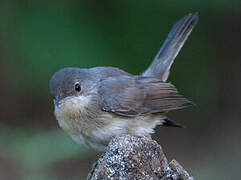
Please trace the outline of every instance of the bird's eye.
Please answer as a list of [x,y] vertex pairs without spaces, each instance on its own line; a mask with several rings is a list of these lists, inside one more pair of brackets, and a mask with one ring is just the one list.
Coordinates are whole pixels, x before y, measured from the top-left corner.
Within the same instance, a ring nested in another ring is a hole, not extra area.
[[81,87],[79,83],[76,83],[75,86],[75,91],[80,92],[81,91]]

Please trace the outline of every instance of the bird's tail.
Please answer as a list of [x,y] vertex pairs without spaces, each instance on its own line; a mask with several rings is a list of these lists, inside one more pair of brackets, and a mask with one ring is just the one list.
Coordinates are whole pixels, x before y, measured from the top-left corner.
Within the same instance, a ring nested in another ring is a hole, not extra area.
[[173,63],[175,58],[178,54],[188,37],[196,24],[197,24],[198,20],[198,14],[196,13],[192,14],[190,13],[177,22],[172,28],[168,35],[168,36],[157,54],[152,63],[145,72],[143,72],[142,76],[150,76],[158,78],[162,80],[162,81],[166,81],[168,77],[170,68]]

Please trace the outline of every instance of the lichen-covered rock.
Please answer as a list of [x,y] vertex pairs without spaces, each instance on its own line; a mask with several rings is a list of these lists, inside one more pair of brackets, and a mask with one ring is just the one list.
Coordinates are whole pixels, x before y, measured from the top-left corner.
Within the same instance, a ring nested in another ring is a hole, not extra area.
[[[87,179],[92,180],[100,180],[104,179],[109,180],[155,180],[159,179],[166,180],[164,179],[173,180],[191,180],[188,175],[186,171],[175,161],[179,165],[175,170],[175,163],[170,163],[170,167],[160,145],[155,141],[148,137],[137,137],[128,135],[124,135],[119,137],[112,139],[107,148],[107,150],[103,157],[100,158],[93,169],[90,173]],[[183,173],[185,171],[185,176]]]
[[193,177],[190,176],[186,170],[185,172],[185,170],[176,160],[172,160],[169,164],[167,168],[165,168],[165,172],[163,178],[162,176],[161,180],[193,180]]

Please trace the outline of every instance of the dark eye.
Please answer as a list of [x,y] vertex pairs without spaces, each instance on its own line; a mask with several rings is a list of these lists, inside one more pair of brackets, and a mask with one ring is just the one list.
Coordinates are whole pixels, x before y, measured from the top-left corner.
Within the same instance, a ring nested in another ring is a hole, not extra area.
[[76,83],[75,85],[75,89],[78,93],[79,92],[81,91],[81,87],[79,83]]

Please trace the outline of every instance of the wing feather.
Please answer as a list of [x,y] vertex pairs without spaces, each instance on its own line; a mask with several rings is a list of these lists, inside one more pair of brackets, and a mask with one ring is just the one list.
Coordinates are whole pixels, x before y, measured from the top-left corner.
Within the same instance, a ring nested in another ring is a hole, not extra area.
[[98,92],[100,96],[100,105],[102,109],[106,111],[110,111],[117,114],[125,116],[133,116],[164,112],[180,109],[184,108],[191,105],[191,102],[178,93],[177,89],[172,84],[163,82],[160,80],[155,78],[135,76],[119,76],[117,77],[111,77],[102,81],[99,87]]

